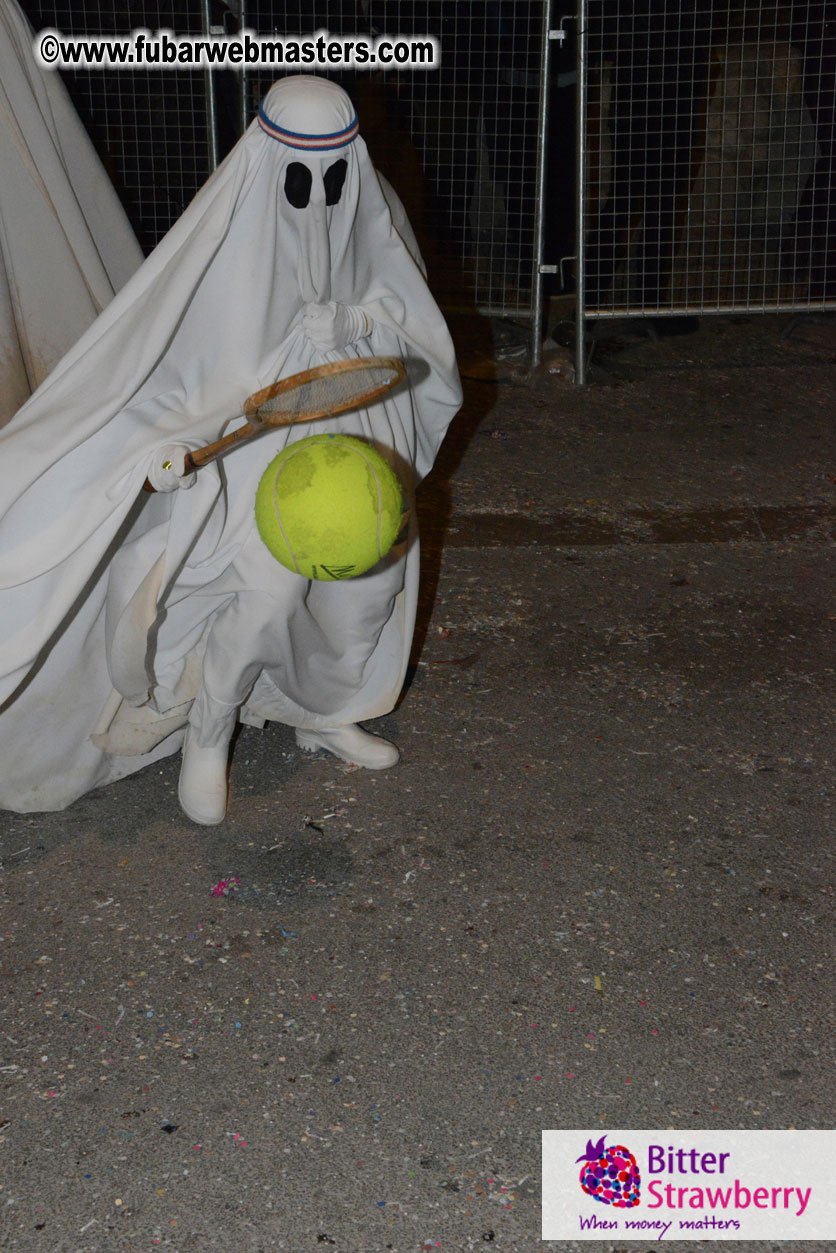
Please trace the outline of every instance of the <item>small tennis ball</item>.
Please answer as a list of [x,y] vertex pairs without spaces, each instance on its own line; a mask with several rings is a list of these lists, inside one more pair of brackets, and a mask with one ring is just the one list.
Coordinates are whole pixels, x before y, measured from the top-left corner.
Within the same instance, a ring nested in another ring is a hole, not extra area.
[[341,434],[319,434],[292,443],[270,463],[260,481],[256,494],[255,515],[260,536],[272,554],[282,565],[308,579],[328,581],[356,577],[371,568],[389,551],[400,529],[403,505],[400,483],[384,457],[365,441]]

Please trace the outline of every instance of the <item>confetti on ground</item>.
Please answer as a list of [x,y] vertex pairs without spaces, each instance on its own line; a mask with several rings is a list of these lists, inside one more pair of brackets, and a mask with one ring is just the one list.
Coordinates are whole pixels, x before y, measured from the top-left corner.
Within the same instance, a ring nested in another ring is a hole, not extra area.
[[212,895],[217,898],[227,897],[233,894],[235,888],[240,885],[240,880],[237,875],[233,875],[219,881],[212,889]]

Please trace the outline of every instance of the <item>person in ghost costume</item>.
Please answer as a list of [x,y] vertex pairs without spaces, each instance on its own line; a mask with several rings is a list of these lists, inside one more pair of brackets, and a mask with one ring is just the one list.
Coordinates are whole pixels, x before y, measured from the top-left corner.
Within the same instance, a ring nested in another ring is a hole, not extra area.
[[[255,528],[254,496],[262,471],[287,441],[336,429],[371,441],[392,463],[409,493],[428,471],[461,398],[452,342],[425,280],[411,231],[398,200],[372,168],[348,94],[329,80],[299,76],[274,83],[249,129],[147,261],[0,435],[0,805],[20,811],[60,809],[94,787],[118,779],[183,746],[180,804],[193,821],[210,824],[225,817],[229,742],[237,719],[259,726],[272,719],[294,726],[299,743],[375,769],[395,764],[398,749],[356,725],[391,711],[402,687],[414,626],[420,556],[413,520],[406,540],[363,577],[334,583],[314,583],[284,569],[269,554]],[[240,445],[196,474],[183,475],[184,455],[238,426],[244,398],[278,379],[327,361],[374,355],[403,357],[408,382],[366,408],[330,420],[272,431]],[[159,490],[143,493],[146,475]]]
[[16,0],[0,0],[0,427],[10,419],[142,263],[143,255],[114,189],[57,73],[38,68],[32,50],[34,33]]

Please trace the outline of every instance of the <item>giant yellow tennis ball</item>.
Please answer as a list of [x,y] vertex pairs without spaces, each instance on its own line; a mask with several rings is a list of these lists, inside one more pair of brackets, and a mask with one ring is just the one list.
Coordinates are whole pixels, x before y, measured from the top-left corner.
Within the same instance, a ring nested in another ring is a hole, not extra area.
[[400,529],[403,505],[400,483],[386,460],[366,441],[340,434],[319,434],[292,443],[270,463],[260,481],[256,495],[255,512],[259,535],[280,564],[310,580],[339,580],[354,577],[370,569],[389,551]]

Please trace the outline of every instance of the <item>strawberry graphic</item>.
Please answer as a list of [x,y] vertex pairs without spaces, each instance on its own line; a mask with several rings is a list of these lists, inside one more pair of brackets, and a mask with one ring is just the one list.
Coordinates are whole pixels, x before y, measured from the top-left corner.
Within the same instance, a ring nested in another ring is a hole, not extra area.
[[634,1155],[623,1145],[605,1146],[606,1134],[595,1144],[588,1139],[586,1151],[577,1161],[583,1162],[579,1180],[582,1190],[601,1203],[619,1208],[630,1208],[639,1204],[640,1194],[640,1172]]

